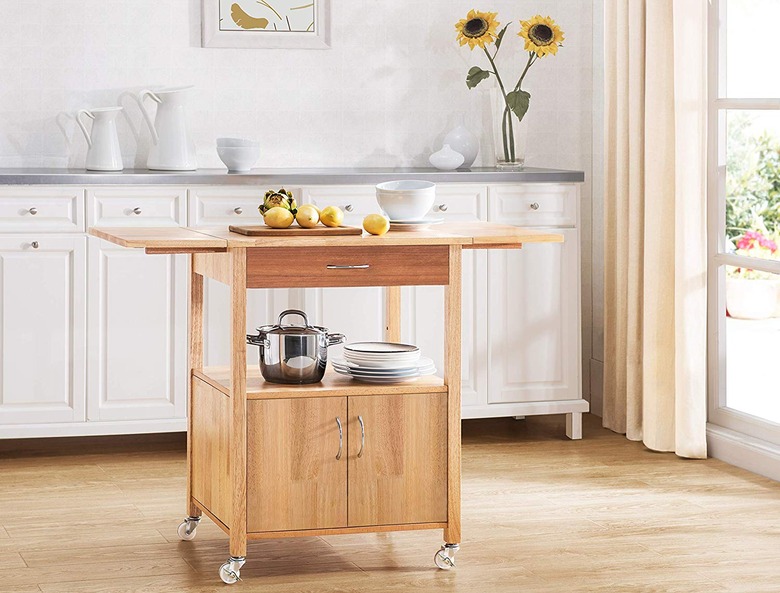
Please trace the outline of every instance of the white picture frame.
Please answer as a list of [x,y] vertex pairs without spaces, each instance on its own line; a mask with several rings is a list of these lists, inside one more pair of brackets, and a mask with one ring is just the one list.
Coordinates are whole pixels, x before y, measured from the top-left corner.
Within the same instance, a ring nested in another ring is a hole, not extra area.
[[[290,19],[288,15],[300,13],[285,12],[284,8],[276,9],[272,5],[279,2],[285,6],[289,5],[289,0],[202,0],[202,47],[211,48],[278,48],[301,49],[330,49],[330,0],[296,0],[291,10],[312,8],[308,15],[311,20],[311,30],[303,30],[303,26]],[[234,5],[238,6],[240,12],[234,9]],[[245,21],[240,26],[236,21]],[[251,27],[243,28],[247,26],[247,20]]]

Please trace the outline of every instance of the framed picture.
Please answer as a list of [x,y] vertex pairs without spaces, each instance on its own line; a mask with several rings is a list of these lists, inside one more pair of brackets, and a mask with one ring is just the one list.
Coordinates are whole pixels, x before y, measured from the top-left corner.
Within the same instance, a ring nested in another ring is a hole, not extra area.
[[330,47],[330,0],[203,0],[202,23],[202,47],[257,48],[296,48],[325,49]]

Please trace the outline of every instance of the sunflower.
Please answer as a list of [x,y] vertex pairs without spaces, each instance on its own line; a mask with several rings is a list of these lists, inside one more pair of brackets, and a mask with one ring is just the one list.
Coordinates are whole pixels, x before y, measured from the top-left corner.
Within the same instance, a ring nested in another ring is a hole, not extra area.
[[548,54],[557,54],[558,48],[564,40],[564,33],[550,16],[546,17],[537,15],[529,20],[520,22],[522,28],[518,35],[526,40],[524,48],[526,51],[535,52],[539,58],[543,57]]
[[458,33],[457,39],[461,46],[468,44],[472,51],[476,45],[484,49],[486,44],[494,43],[497,36],[497,29],[500,23],[496,19],[497,13],[481,12],[472,9],[468,14],[466,18],[459,21],[455,26]]

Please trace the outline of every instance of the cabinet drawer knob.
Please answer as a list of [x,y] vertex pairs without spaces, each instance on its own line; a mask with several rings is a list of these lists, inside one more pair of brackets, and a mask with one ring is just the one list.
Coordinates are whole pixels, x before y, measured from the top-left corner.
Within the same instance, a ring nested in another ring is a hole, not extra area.
[[240,215],[243,213],[243,209],[241,207],[237,207],[233,209],[233,210],[235,214]]
[[534,202],[530,204],[530,208],[533,210],[538,210],[539,208],[539,204],[536,202]]
[[39,247],[39,243],[38,241],[34,241],[31,243],[31,247],[34,249],[38,249]]
[[361,432],[361,444],[360,449],[357,455],[358,458],[361,458],[363,455],[365,443],[365,426],[363,421],[362,416],[358,416]]
[[142,213],[142,211],[140,207],[137,207],[132,210],[132,212],[136,215],[141,215]]
[[447,206],[446,202],[435,207],[435,210],[441,212],[446,212],[448,209],[448,204]]
[[339,435],[339,444],[338,451],[336,456],[336,460],[340,460],[342,456],[343,434],[342,424],[340,418],[336,416],[336,421],[338,429]]
[[31,207],[28,211],[30,215],[34,215],[33,216],[37,215],[38,211],[39,210],[35,207]]
[[346,212],[351,212],[355,209],[354,208],[352,204],[347,204],[344,208]]
[[326,266],[326,269],[333,270],[338,270],[345,269],[343,270],[356,269],[368,269],[370,266],[370,264],[345,265],[340,265],[330,264]]

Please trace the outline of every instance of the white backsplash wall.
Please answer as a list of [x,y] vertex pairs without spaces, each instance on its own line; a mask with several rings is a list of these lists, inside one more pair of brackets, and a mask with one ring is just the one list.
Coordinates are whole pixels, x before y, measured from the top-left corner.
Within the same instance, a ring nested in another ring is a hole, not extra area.
[[[332,50],[205,49],[200,47],[200,0],[0,0],[0,167],[33,166],[82,167],[87,144],[71,118],[77,109],[122,104],[128,117],[119,123],[125,167],[144,167],[150,137],[136,104],[124,91],[187,84],[196,85],[191,117],[201,167],[221,167],[214,148],[216,136],[234,135],[255,138],[263,142],[259,167],[427,165],[427,156],[461,113],[472,131],[482,136],[482,123],[489,124],[487,92],[467,89],[463,80],[470,65],[486,66],[484,55],[457,46],[453,24],[475,6],[471,0],[332,0]],[[583,167],[590,165],[592,64],[591,59],[591,0],[500,0],[480,7],[498,11],[502,23],[543,12],[556,18],[566,33],[565,46],[556,57],[547,57],[530,71],[527,85],[532,95],[528,158],[529,165]],[[519,37],[507,35],[502,63],[506,71],[512,54],[516,73],[524,61]],[[489,125],[477,164],[492,164]]]

